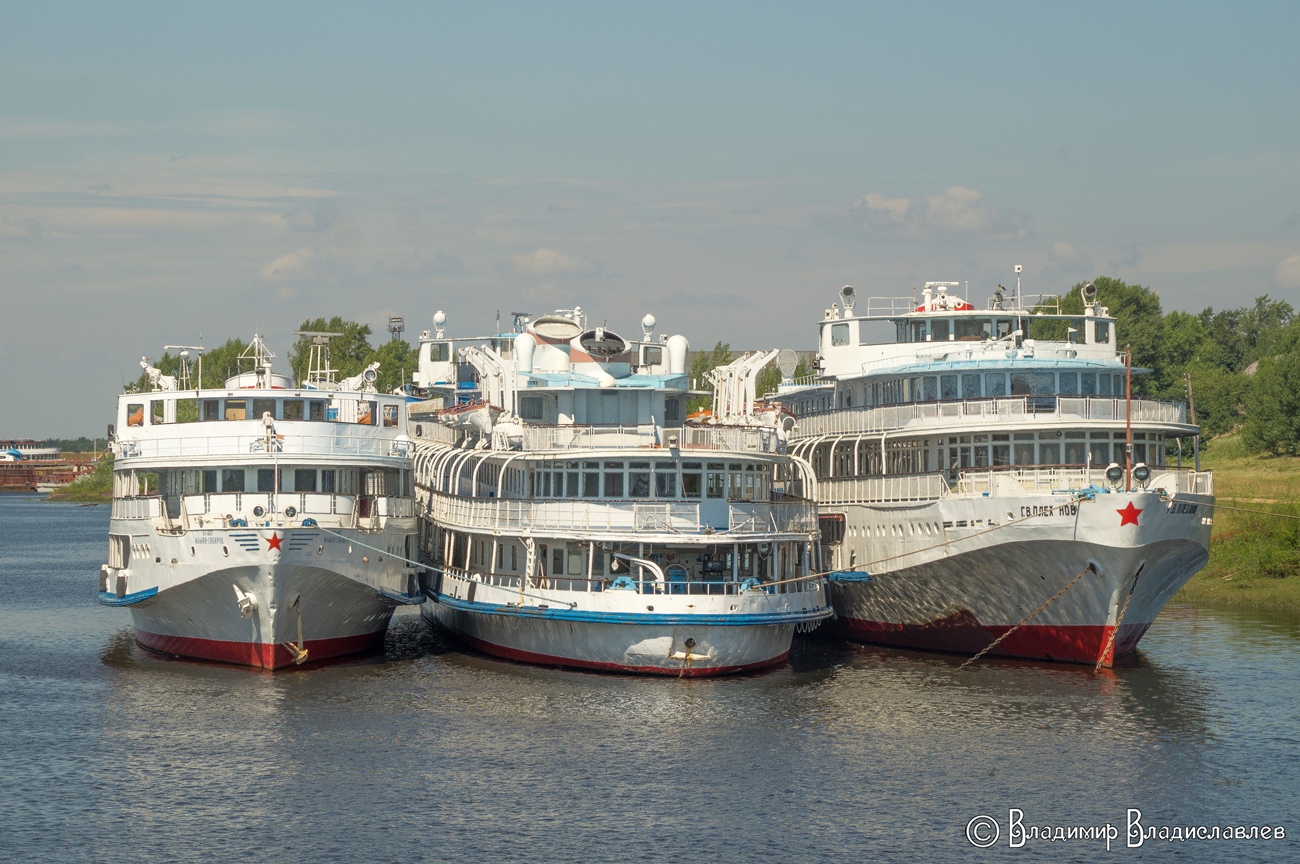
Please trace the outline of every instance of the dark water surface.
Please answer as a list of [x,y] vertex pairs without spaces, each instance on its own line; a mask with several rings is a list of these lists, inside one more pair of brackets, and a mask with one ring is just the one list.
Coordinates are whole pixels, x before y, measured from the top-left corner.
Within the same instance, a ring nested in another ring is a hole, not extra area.
[[[96,574],[106,552],[107,508],[47,503],[33,496],[0,496],[0,860],[43,861],[712,861],[1300,860],[1300,618],[1169,607],[1145,637],[1139,666],[1096,675],[1080,667],[994,660],[959,673],[961,659],[817,641],[797,643],[788,666],[757,676],[698,681],[643,679],[536,669],[458,652],[429,633],[416,615],[395,618],[383,655],[321,668],[270,673],[164,659],[134,645],[128,611],[97,606]],[[1148,841],[1138,850],[1123,845],[1128,807],[1141,808],[1146,826],[1284,826],[1285,840]],[[1114,826],[1121,832],[1108,854],[1103,839],[1007,845],[1008,808],[1021,808],[1026,826]],[[976,849],[966,839],[966,823],[981,813],[996,817],[1002,837],[992,849]]]

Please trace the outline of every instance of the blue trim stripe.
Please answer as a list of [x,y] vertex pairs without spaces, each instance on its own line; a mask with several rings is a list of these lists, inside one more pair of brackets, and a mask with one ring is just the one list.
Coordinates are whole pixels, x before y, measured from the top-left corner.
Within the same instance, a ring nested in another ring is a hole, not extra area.
[[119,597],[114,593],[102,591],[98,593],[98,601],[102,604],[108,606],[128,606],[136,604],[155,596],[158,592],[158,588],[154,587],[145,590],[129,594],[123,597]]
[[420,605],[425,599],[423,595],[409,595],[401,593],[391,592],[384,589],[380,589],[379,594],[386,599],[399,604],[406,605]]
[[466,601],[444,594],[428,595],[430,600],[458,610],[480,614],[535,619],[546,619],[572,622],[666,626],[683,625],[753,626],[758,625],[796,624],[822,620],[830,617],[833,610],[828,606],[808,611],[720,614],[687,614],[607,612],[531,606],[522,607]]

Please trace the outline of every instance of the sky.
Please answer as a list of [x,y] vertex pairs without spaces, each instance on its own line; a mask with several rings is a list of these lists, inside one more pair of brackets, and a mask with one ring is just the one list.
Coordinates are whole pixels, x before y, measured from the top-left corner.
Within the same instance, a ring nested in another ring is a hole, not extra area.
[[101,435],[121,389],[164,344],[214,344],[261,332],[285,368],[293,331],[306,319],[342,315],[385,335],[389,316],[403,316],[411,341],[444,309],[450,336],[490,333],[497,314],[583,306],[593,321],[633,338],[646,311],[697,347],[813,349],[816,325],[842,285],[853,284],[860,297],[909,295],[922,281],[964,281],[978,304],[1022,264],[1025,294],[1058,293],[1100,274],[1152,287],[1169,309],[1237,308],[1262,295],[1300,305],[1300,4],[1104,3],[246,3],[121,3],[6,3],[0,35],[0,438]]

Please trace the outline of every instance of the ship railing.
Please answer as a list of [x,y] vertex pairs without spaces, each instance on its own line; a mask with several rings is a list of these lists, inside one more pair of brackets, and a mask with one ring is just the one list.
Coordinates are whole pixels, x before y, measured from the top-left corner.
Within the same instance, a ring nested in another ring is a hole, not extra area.
[[415,498],[395,496],[362,496],[327,493],[249,493],[227,492],[223,493],[199,493],[167,497],[157,496],[114,499],[111,517],[118,519],[157,519],[162,530],[179,531],[226,527],[234,520],[244,520],[248,526],[298,527],[308,518],[332,527],[359,527],[377,531],[388,518],[413,518],[416,514]]
[[733,502],[729,506],[729,530],[733,533],[775,533],[779,534],[812,533],[817,531],[817,507],[812,503]]
[[567,535],[572,533],[691,534],[730,531],[747,534],[806,534],[816,530],[816,509],[813,503],[731,502],[728,509],[728,525],[707,524],[701,521],[700,504],[692,502],[660,502],[577,500],[478,499],[440,493],[429,493],[426,513],[433,521],[471,530],[520,532],[557,531]]
[[670,445],[672,437],[677,439],[676,446],[685,449],[776,452],[778,442],[775,429],[769,427],[693,426],[665,428],[652,425],[632,426],[524,426],[520,448],[529,451],[588,449],[627,449]]
[[935,501],[943,498],[949,494],[949,486],[942,474],[925,474],[893,475],[861,477],[827,478],[818,481],[818,495],[820,505],[832,505],[863,503],[919,503]]
[[[876,434],[918,427],[980,425],[1011,422],[1049,423],[1055,421],[1087,422],[1094,421],[1126,422],[1126,399],[1113,397],[1023,396],[1007,398],[911,403],[863,408],[849,408],[800,417],[791,439],[842,434]],[[1150,400],[1132,400],[1132,420],[1136,423],[1186,425],[1186,406],[1181,403],[1169,403]]]
[[[118,455],[123,459],[146,457],[150,459],[213,456],[240,456],[268,453],[265,435],[249,434],[245,435],[217,435],[145,436],[122,443]],[[316,435],[286,434],[276,439],[270,451],[281,456],[332,457],[340,456],[393,458],[394,454],[392,434],[377,427],[374,435]]]
[[[1063,466],[1042,466],[1038,467],[1006,467],[962,471],[953,491],[958,494],[985,495],[992,497],[1012,497],[1029,493],[1058,493],[1066,491],[1081,491],[1093,486],[1105,489],[1114,487],[1106,478],[1106,468]],[[1160,490],[1169,495],[1186,494],[1213,495],[1212,472],[1192,469],[1153,467],[1151,479],[1144,485],[1134,482],[1133,489]]]
[[[652,578],[631,579],[636,593],[650,595],[734,595],[750,590],[761,590],[771,594],[800,593],[819,590],[816,579],[757,580],[751,577],[732,577],[718,573],[716,579],[697,578],[656,580]],[[546,590],[568,592],[599,593],[607,591],[630,590],[612,588],[615,579],[628,574],[624,573],[600,576],[539,575],[528,581],[522,574],[506,574],[472,571],[451,565],[440,568],[445,575],[462,580],[504,589],[524,592]],[[524,605],[537,605],[538,597],[525,595]]]
[[425,420],[414,424],[415,437],[424,442],[449,446],[454,446],[458,444],[461,437],[457,430],[433,420]]

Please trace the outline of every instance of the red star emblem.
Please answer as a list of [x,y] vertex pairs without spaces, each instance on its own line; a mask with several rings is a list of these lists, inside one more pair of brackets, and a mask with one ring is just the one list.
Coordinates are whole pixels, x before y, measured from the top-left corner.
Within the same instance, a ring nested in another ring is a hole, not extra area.
[[273,533],[272,537],[269,538],[265,538],[268,543],[268,551],[275,550],[281,550],[281,545],[282,539],[278,535]]
[[1135,507],[1130,500],[1125,509],[1119,509],[1116,511],[1121,517],[1121,527],[1129,524],[1138,525],[1138,516],[1143,510]]

